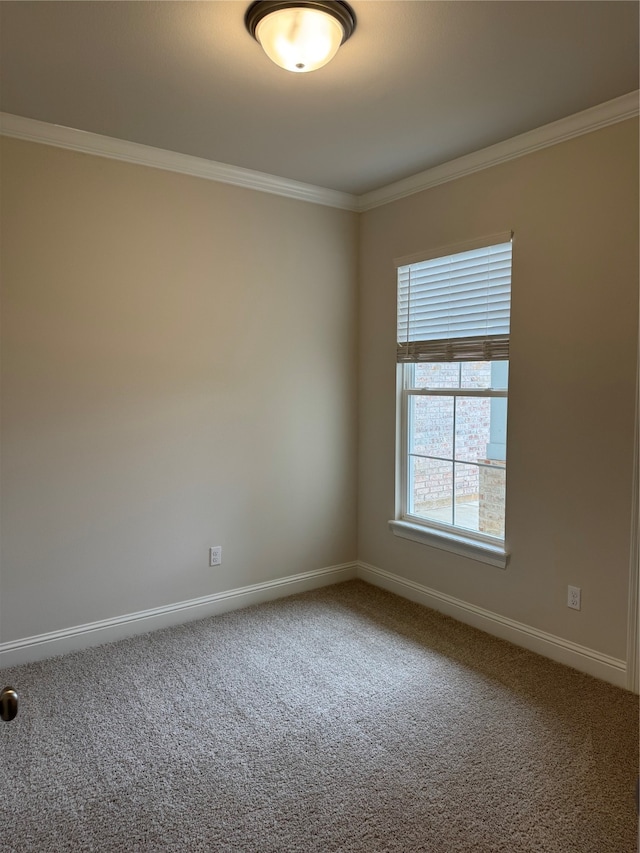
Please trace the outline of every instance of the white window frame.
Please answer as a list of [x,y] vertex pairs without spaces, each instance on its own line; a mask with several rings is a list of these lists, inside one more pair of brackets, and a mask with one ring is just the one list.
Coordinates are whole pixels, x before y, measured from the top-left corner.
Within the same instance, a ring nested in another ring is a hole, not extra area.
[[[409,401],[412,396],[430,396],[508,398],[508,389],[498,389],[452,388],[443,389],[417,388],[414,381],[415,363],[407,362],[397,364],[396,477],[396,497],[395,518],[389,521],[389,525],[396,536],[447,551],[504,569],[508,565],[509,554],[506,543],[506,529],[504,539],[414,515],[408,512],[411,457],[409,453]],[[510,231],[508,235],[502,235],[436,251],[413,256],[396,261],[398,267],[418,262],[496,243],[512,238]]]
[[[502,568],[506,567],[508,560],[505,542],[502,538],[469,530],[453,524],[442,523],[412,514],[408,511],[411,461],[410,446],[410,428],[409,407],[411,397],[418,396],[478,397],[485,398],[508,398],[508,389],[446,388],[417,388],[413,379],[416,364],[409,363],[398,365],[398,419],[396,511],[396,519],[389,522],[394,533],[398,536],[471,558]],[[483,467],[481,462],[477,467]]]

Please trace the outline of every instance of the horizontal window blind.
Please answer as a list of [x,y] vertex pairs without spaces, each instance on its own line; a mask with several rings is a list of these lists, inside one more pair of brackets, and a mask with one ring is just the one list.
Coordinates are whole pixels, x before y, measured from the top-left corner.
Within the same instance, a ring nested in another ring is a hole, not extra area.
[[402,362],[441,361],[483,361],[509,359],[510,304],[512,245],[510,241],[398,267],[397,361]]

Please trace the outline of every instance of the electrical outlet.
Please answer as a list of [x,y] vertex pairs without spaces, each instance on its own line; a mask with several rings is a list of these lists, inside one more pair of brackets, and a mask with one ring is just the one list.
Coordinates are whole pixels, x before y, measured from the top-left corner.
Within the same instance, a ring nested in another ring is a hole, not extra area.
[[581,610],[581,588],[573,586],[568,586],[567,606],[572,609]]
[[222,546],[215,546],[210,548],[210,567],[218,566],[222,564]]

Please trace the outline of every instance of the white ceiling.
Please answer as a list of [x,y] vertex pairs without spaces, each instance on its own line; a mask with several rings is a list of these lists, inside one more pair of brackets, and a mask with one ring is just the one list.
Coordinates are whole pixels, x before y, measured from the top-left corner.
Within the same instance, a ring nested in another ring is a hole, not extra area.
[[0,110],[358,195],[638,89],[638,2],[572,0],[568,2],[457,0],[353,0],[358,27],[329,66],[308,74],[291,74],[273,65],[244,28],[243,17],[249,1],[197,2],[144,0],[140,2],[30,2],[0,2]]

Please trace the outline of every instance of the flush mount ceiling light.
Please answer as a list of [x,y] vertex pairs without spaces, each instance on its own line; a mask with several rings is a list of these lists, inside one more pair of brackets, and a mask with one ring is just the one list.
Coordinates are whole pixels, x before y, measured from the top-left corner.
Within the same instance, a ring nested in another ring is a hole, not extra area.
[[356,23],[355,14],[346,2],[313,0],[258,0],[250,5],[245,14],[245,24],[249,32],[260,44],[271,60],[284,69],[294,72],[306,72],[315,70],[330,62],[340,46],[353,34]]

